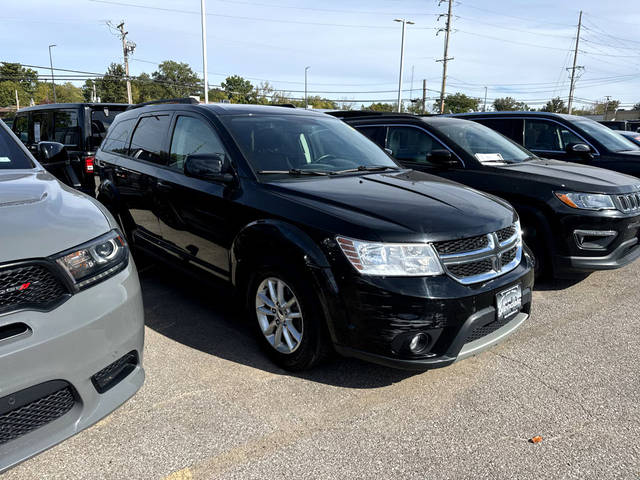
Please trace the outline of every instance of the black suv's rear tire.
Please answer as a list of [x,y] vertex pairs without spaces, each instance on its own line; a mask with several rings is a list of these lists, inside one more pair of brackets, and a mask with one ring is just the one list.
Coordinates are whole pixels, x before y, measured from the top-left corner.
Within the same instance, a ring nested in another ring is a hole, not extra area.
[[248,284],[246,295],[246,303],[249,320],[261,346],[268,356],[279,366],[289,371],[300,371],[310,369],[325,357],[328,349],[328,343],[325,332],[325,319],[317,296],[309,284],[308,276],[295,269],[278,267],[261,269],[253,275]]

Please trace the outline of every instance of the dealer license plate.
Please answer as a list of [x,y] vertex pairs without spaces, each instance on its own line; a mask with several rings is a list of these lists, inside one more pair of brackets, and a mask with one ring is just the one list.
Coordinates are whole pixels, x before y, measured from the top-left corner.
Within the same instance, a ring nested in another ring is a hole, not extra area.
[[519,312],[522,305],[522,294],[520,285],[516,285],[506,290],[501,292],[496,295],[497,311],[498,320],[503,320]]

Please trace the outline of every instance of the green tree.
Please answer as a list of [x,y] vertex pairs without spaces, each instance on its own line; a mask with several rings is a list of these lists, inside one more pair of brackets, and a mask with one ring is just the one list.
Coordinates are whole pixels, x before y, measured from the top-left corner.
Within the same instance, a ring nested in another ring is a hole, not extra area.
[[635,110],[640,110],[640,102],[636,103],[632,108],[632,110],[637,111]]
[[[470,97],[462,93],[458,92],[457,93],[448,95],[445,97],[444,108],[444,113],[463,113],[467,112],[478,111],[480,100],[476,98]],[[434,103],[434,109],[439,110],[439,102]]]
[[157,70],[151,76],[161,94],[161,98],[176,98],[187,97],[191,95],[199,95],[203,96],[203,84],[195,72],[190,67],[187,63],[181,63],[170,60],[166,60],[160,64]]
[[376,102],[366,106],[362,105],[361,110],[371,111],[384,112],[392,112],[396,110],[396,105],[389,103]]
[[531,109],[526,103],[518,101],[512,97],[507,96],[502,98],[496,98],[493,102],[493,107],[495,111],[526,111]]
[[107,70],[103,78],[96,80],[97,94],[100,98],[102,102],[128,102],[124,67],[120,64],[112,63]]
[[560,97],[556,97],[547,102],[545,106],[541,108],[541,111],[547,112],[560,113],[567,113],[568,111],[567,106],[566,108],[564,101]]
[[620,100],[610,100],[602,102],[597,102],[593,107],[593,114],[598,115],[603,115],[606,111],[606,113],[611,114],[616,112],[620,104]]
[[[307,104],[313,108],[320,109],[327,109],[336,110],[338,109],[338,105],[335,101],[331,100],[318,96],[307,96]],[[303,108],[304,106],[304,100],[301,101]]]
[[171,97],[171,95],[166,95],[166,91],[163,86],[155,82],[151,76],[147,73],[143,73],[136,78],[136,79],[132,81],[132,85],[136,88],[138,94],[134,96],[134,101],[138,103],[162,99]]
[[224,82],[221,83],[221,87],[225,92],[229,100],[233,103],[242,103],[247,104],[252,103],[256,103],[257,99],[256,96],[256,92],[251,82],[238,75],[233,75],[226,78]]
[[22,85],[18,82],[6,80],[4,81],[0,81],[0,106],[15,106],[16,104],[15,93],[17,89],[20,102],[20,106],[27,106],[30,98],[23,89]]
[[19,63],[0,62],[0,81],[10,81],[17,82],[25,93],[29,96],[33,95],[38,85],[38,75],[36,71],[32,69],[22,67]]

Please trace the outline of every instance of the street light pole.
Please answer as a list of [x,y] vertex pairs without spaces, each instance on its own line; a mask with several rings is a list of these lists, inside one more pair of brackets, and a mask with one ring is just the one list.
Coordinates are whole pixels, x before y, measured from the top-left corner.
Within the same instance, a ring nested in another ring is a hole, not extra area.
[[304,97],[305,109],[309,108],[308,107],[308,103],[307,86],[308,85],[307,80],[307,74],[308,70],[312,67],[306,65],[305,70],[305,85],[304,90],[305,88]]
[[401,51],[400,56],[399,84],[398,89],[397,111],[401,113],[402,101],[402,90],[403,76],[404,54],[405,34],[405,30],[406,24],[414,25],[414,22],[404,19],[394,19],[394,21],[402,23]]
[[204,83],[204,98],[205,104],[208,104],[208,84],[207,61],[207,51],[206,28],[206,11],[205,0],[201,0],[201,14],[202,36],[203,63],[204,77],[203,76]]
[[57,100],[55,87],[54,72],[53,68],[52,57],[51,48],[58,46],[55,44],[49,45],[49,49],[50,65],[51,71],[52,85],[53,91],[54,103],[57,103]]

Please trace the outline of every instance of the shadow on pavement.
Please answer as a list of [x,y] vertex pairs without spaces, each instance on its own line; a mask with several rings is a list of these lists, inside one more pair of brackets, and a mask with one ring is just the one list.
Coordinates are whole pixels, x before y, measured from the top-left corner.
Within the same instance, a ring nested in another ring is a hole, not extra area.
[[534,291],[553,291],[564,290],[572,287],[576,285],[586,279],[590,274],[585,274],[571,279],[550,279],[538,280],[534,286]]
[[293,374],[279,368],[264,354],[254,336],[230,287],[223,283],[208,282],[172,269],[159,266],[148,265],[140,269],[140,277],[143,293],[146,325],[155,331],[184,345],[221,358],[280,375],[288,375],[316,382],[343,387],[368,389],[388,386],[411,376],[416,373],[387,368],[353,359],[344,358],[337,356],[307,372]]

